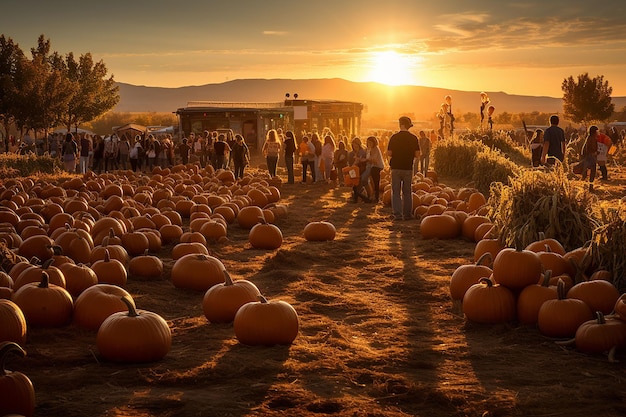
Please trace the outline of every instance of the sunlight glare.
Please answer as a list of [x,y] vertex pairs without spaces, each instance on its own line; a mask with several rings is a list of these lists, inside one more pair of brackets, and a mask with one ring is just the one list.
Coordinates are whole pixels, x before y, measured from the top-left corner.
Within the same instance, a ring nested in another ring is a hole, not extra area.
[[410,55],[399,53],[393,50],[385,50],[387,51],[371,52],[371,70],[366,78],[371,81],[393,86],[404,85],[415,85],[416,81],[414,76],[416,64],[416,58]]

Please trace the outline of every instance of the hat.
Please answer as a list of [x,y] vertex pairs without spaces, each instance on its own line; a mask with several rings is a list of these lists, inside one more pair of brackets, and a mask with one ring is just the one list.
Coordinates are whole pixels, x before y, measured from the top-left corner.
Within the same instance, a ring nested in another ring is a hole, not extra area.
[[403,116],[399,118],[399,124],[402,125],[406,126],[408,128],[412,127],[413,125],[410,118],[405,116]]
[[592,134],[598,131],[600,129],[595,125],[591,125],[589,129],[589,133]]

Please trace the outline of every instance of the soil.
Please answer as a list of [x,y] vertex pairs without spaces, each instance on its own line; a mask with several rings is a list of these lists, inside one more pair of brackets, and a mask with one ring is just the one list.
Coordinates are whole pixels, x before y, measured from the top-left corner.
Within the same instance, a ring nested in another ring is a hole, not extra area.
[[[168,417],[173,416],[332,416],[373,417],[416,416],[626,416],[626,354],[619,351],[613,364],[603,355],[587,355],[542,336],[536,328],[507,325],[479,325],[466,321],[459,305],[452,303],[448,289],[449,277],[458,266],[472,262],[475,243],[462,240],[422,240],[417,220],[391,221],[391,209],[383,204],[349,203],[350,189],[324,183],[281,185],[281,202],[289,204],[289,216],[277,221],[285,239],[278,250],[256,250],[248,242],[248,231],[232,223],[228,228],[228,242],[210,245],[211,254],[222,261],[234,279],[252,280],[268,299],[287,301],[298,311],[300,332],[291,346],[258,347],[244,346],[237,341],[231,324],[210,324],[204,316],[201,305],[204,292],[176,289],[169,278],[172,246],[164,246],[159,255],[166,267],[162,279],[154,281],[129,280],[126,286],[140,309],[156,312],[166,319],[174,335],[171,350],[163,360],[147,364],[117,364],[103,360],[96,349],[96,333],[71,326],[55,329],[29,328],[25,359],[13,358],[6,367],[27,374],[36,389],[36,416]],[[332,221],[338,232],[334,241],[310,243],[303,238],[304,225],[313,220]],[[596,198],[616,201],[624,195],[624,172],[611,168],[612,182],[597,187]]]

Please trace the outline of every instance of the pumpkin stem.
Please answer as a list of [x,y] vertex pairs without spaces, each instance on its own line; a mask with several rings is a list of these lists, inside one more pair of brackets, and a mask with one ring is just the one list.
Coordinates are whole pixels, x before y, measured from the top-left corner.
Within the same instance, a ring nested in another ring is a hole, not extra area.
[[268,300],[262,295],[260,294],[257,296],[259,300],[262,304],[267,304],[268,302]]
[[63,248],[59,245],[50,245],[52,246],[48,246],[52,249],[54,255],[57,256],[62,256],[63,254]]
[[49,288],[49,274],[44,270],[43,272],[42,270],[42,275],[41,280],[38,286],[40,288]]
[[541,285],[545,287],[548,287],[552,276],[552,271],[550,270],[546,270],[544,273],[544,275],[543,280]]
[[48,259],[42,263],[41,268],[44,269],[44,270],[49,268],[54,263],[54,259],[53,258],[49,258],[51,259]]
[[225,279],[225,286],[229,286],[234,285],[233,281],[229,273],[225,270],[221,271],[223,272]]
[[597,324],[606,324],[606,322],[604,314],[600,311],[596,311],[595,313],[597,322]]
[[566,298],[565,283],[560,277],[557,283],[557,292],[558,300],[563,300]]
[[476,262],[475,265],[477,266],[482,265],[482,261],[486,258],[489,262],[493,260],[493,256],[492,255],[490,252],[484,252],[486,253],[482,254]]
[[493,282],[490,278],[486,277],[483,277],[479,279],[479,283],[483,283],[487,285],[487,287],[491,287],[493,286]]
[[129,296],[125,295],[121,297],[121,299],[126,305],[128,309],[128,316],[131,317],[135,317],[139,316],[139,314],[133,302],[130,298]]
[[25,350],[15,342],[7,342],[0,343],[0,376],[4,376],[7,375],[5,367],[6,359],[8,352],[16,352],[19,356],[24,357],[26,354]]

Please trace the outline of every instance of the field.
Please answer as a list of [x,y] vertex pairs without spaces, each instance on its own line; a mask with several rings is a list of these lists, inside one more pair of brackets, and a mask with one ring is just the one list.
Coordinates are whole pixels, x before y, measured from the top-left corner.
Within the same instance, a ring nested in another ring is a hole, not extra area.
[[[35,416],[165,417],[170,416],[350,416],[354,417],[449,416],[626,416],[626,353],[617,352],[618,363],[610,363],[605,355],[589,356],[540,335],[536,329],[511,325],[478,325],[466,321],[460,307],[450,300],[448,286],[450,276],[458,266],[472,262],[474,243],[462,240],[425,240],[420,237],[418,220],[391,222],[389,206],[348,202],[349,188],[318,184],[281,185],[281,202],[289,205],[289,215],[277,221],[285,239],[278,250],[254,250],[248,242],[248,231],[232,223],[228,228],[228,242],[210,245],[211,254],[222,261],[233,278],[253,281],[268,299],[287,301],[298,311],[300,331],[292,346],[252,347],[238,343],[231,324],[209,324],[202,311],[203,292],[176,289],[169,278],[172,245],[164,246],[159,255],[166,267],[161,280],[143,281],[130,278],[126,287],[140,309],[156,312],[166,319],[174,335],[171,351],[161,362],[134,365],[109,363],[98,355],[94,332],[70,326],[57,329],[29,328],[25,359],[11,359],[6,368],[26,373],[34,383],[37,399]],[[301,235],[306,223],[324,219],[336,225],[337,239],[329,242],[308,242]],[[612,182],[602,185],[593,197],[615,201],[624,195],[624,172],[611,167]]]

